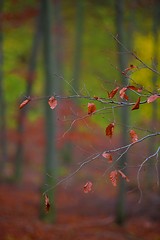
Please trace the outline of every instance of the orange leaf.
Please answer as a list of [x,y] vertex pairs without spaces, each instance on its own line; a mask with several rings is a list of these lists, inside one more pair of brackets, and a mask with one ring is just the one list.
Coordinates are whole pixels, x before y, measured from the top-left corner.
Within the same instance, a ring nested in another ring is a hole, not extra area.
[[115,124],[114,123],[110,123],[106,128],[106,136],[109,136],[111,138],[112,137]]
[[84,193],[87,193],[91,191],[92,189],[92,184],[93,186],[92,182],[88,181],[84,186],[83,189],[84,187]]
[[136,102],[134,106],[133,105],[132,110],[134,110],[139,109],[140,99],[140,97],[139,97]]
[[28,104],[31,100],[31,97],[27,97],[27,99],[22,102],[19,107],[19,109],[23,108],[24,106]]
[[103,157],[107,159],[110,164],[112,161],[112,155],[108,153],[104,152],[102,155]]
[[137,68],[137,67],[131,64],[130,67],[126,68],[123,72],[122,70],[122,74],[126,75],[128,72],[129,71],[135,68]]
[[120,170],[118,170],[118,172],[121,176],[123,178],[128,182],[130,181],[128,177]]
[[126,94],[127,87],[123,87],[119,92],[121,98],[126,100],[127,101],[128,100],[128,96]]
[[48,103],[51,109],[54,109],[57,105],[57,101],[54,96],[53,96],[49,98]]
[[94,103],[88,103],[88,114],[91,114],[96,111],[96,107]]
[[135,131],[134,130],[130,130],[130,136],[133,143],[137,141],[138,141],[138,137]]
[[117,185],[117,180],[118,174],[117,170],[113,170],[115,171],[111,171],[109,177],[111,181],[111,182],[115,188]]
[[158,98],[160,98],[160,96],[156,94],[153,95],[152,95],[147,99],[147,103],[152,103],[153,102]]
[[48,195],[45,194],[45,208],[46,212],[49,212],[50,207],[50,203]]
[[114,89],[109,93],[108,92],[108,97],[111,98],[113,98],[117,92],[119,88],[120,87],[117,87]]

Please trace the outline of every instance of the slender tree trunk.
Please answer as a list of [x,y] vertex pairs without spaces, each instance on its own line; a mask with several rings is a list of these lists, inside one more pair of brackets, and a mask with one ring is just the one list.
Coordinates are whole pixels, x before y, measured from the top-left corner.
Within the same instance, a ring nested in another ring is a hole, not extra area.
[[[153,24],[152,28],[153,38],[153,68],[156,69],[157,69],[158,64],[159,52],[157,49],[159,46],[159,33],[160,15],[160,2],[158,1],[157,1],[154,6],[153,15]],[[150,128],[151,129],[154,131],[158,130],[158,108],[157,101],[156,101],[152,103],[152,115],[151,119]],[[155,164],[151,159],[148,164],[148,169],[146,178],[148,187],[149,189],[153,187],[153,183],[154,179],[153,177],[154,173]],[[153,154],[156,148],[156,139],[154,138],[149,140],[149,144],[148,148],[149,150],[149,154]],[[157,90],[158,76],[157,74],[153,73],[152,81],[153,91],[153,92]]]
[[8,156],[7,155],[7,139],[6,116],[6,109],[5,102],[4,89],[3,82],[4,84],[3,77],[3,26],[2,26],[3,24],[1,16],[2,16],[3,6],[4,1],[2,0],[0,2],[0,162],[1,176],[2,178],[5,177],[5,164],[7,160]]
[[[121,178],[119,188],[119,192],[117,197],[116,216],[116,220],[118,224],[123,224],[124,220],[125,222],[126,209],[125,204],[126,206],[126,199],[125,201],[126,195],[126,183],[123,178],[122,180]],[[120,1],[115,1],[116,17],[116,34],[118,35],[118,39],[124,44],[125,44],[125,39],[124,35],[125,31],[124,22],[124,0],[118,0]],[[128,141],[128,136],[126,126],[128,126],[129,119],[128,108],[123,107],[121,111],[121,121],[122,125],[121,130],[121,143],[122,145],[126,145]],[[118,57],[119,66],[121,70],[125,69],[127,65],[126,62],[126,55],[122,54],[124,50],[122,46],[119,43],[117,47],[118,48],[119,58]],[[120,168],[124,168],[126,161],[127,163],[127,154],[125,154],[121,160],[120,163]],[[121,75],[121,82],[123,86],[127,85],[127,78],[126,78]]]
[[[22,177],[23,173],[23,169],[24,151],[24,138],[23,134],[24,130],[24,121],[26,117],[27,112],[26,109],[28,108],[24,108],[19,111],[17,123],[17,128],[18,140],[16,148],[15,158],[14,173],[14,181],[18,183],[21,182]],[[36,65],[38,54],[40,47],[40,42],[42,33],[41,32],[41,19],[42,17],[40,12],[37,21],[34,35],[32,48],[28,68],[28,72],[26,78],[27,85],[26,88],[26,96],[30,96],[32,91],[33,82],[35,77],[35,73]]]
[[61,12],[61,0],[53,0],[53,6],[54,4],[53,12],[53,16],[54,24],[53,22],[54,36],[53,40],[54,56],[54,67],[53,65],[54,70],[54,74],[56,75],[55,79],[56,83],[56,88],[58,92],[62,93],[64,89],[63,90],[63,86],[64,88],[62,79],[63,73],[63,57],[64,39],[63,20]]
[[[41,0],[43,13],[43,51],[44,61],[45,83],[45,95],[52,95],[57,89],[57,84],[55,80],[54,70],[56,65],[54,52],[53,45],[52,28],[53,24],[52,20],[53,6],[51,0]],[[50,109],[47,102],[45,105],[45,124],[46,146],[45,163],[44,170],[44,183],[47,189],[54,186],[57,173],[57,165],[56,142],[56,114],[55,116],[56,111]],[[48,195],[51,203],[51,207],[50,211],[46,214],[41,211],[41,216],[45,221],[50,222],[54,221],[55,219],[54,197],[55,193],[53,189],[48,192]]]
[[[76,28],[75,45],[74,55],[73,72],[73,88],[77,91],[79,90],[79,86],[81,70],[82,53],[83,47],[83,42],[84,24],[84,6],[85,2],[84,0],[78,1],[80,0],[76,0]],[[75,92],[74,93],[75,95]]]
[[[75,94],[79,92],[80,84],[81,71],[82,63],[83,42],[84,28],[84,15],[85,5],[85,1],[83,0],[82,1],[76,0],[76,11],[75,30],[75,40],[73,64],[73,75],[72,90],[72,94]],[[66,145],[64,151],[65,154],[64,155],[65,162],[67,165],[71,163],[73,158],[74,152],[74,148],[73,143],[69,141]],[[75,127],[73,127],[72,130],[72,132],[76,131]],[[75,105],[76,104],[79,102],[75,101]]]

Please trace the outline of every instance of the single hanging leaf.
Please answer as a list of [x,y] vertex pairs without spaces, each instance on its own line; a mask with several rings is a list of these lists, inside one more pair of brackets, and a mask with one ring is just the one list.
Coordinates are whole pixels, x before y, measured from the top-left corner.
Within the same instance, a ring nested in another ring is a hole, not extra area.
[[54,96],[53,96],[49,98],[48,103],[51,109],[54,109],[57,105],[57,101]]
[[108,92],[108,97],[112,99],[118,91],[119,89],[119,87],[117,87],[114,89],[109,93]]
[[84,186],[83,189],[84,187],[84,193],[87,193],[91,191],[92,189],[92,184],[93,186],[92,182],[88,181]]
[[123,72],[122,70],[122,74],[126,75],[129,71],[135,68],[137,68],[137,67],[131,64],[130,67],[126,68]]
[[103,157],[107,159],[110,164],[112,161],[112,155],[108,153],[104,152],[102,155]]
[[109,136],[111,138],[112,137],[115,124],[114,123],[110,123],[106,128],[106,136]]
[[130,130],[130,136],[133,143],[138,141],[138,136],[134,130]]
[[160,96],[156,94],[153,95],[152,95],[147,99],[147,103],[151,103],[155,101],[156,99],[160,98]]
[[119,92],[120,96],[120,98],[121,98],[126,100],[127,102],[129,98],[128,97],[126,94],[127,87],[122,88]]
[[31,97],[27,97],[27,99],[22,102],[19,107],[19,109],[23,108],[25,106],[31,101]]
[[128,182],[130,181],[128,177],[120,170],[118,170],[118,172],[121,176],[123,178]]
[[88,103],[88,114],[91,114],[96,111],[96,107],[94,103]]
[[113,170],[115,171],[111,171],[109,177],[113,186],[116,187],[117,185],[117,180],[118,174],[117,170]]
[[134,106],[133,105],[132,110],[134,110],[139,109],[140,99],[140,97],[139,97],[136,102]]
[[45,198],[45,209],[48,214],[50,207],[50,203],[48,195],[45,194],[44,196]]

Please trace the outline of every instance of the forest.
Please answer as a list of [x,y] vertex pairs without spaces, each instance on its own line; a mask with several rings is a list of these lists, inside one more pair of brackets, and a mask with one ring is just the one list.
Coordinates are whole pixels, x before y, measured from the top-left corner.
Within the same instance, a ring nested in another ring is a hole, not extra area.
[[69,240],[73,239],[146,240],[160,240],[160,131],[159,127],[160,115],[159,107],[160,99],[160,4],[159,0],[137,0],[133,1],[121,0],[65,0],[30,0],[26,1],[14,0],[0,0],[0,170],[0,228],[1,240],[13,240],[62,239]]

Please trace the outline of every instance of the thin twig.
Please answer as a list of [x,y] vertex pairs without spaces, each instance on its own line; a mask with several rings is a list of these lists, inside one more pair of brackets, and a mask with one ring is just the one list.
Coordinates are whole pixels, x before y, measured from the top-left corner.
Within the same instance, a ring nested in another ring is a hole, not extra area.
[[130,54],[137,60],[145,67],[152,71],[153,72],[159,75],[160,75],[160,73],[156,70],[149,66],[144,62],[133,52],[128,49],[117,37],[111,34],[115,41],[116,41],[123,47],[126,52]]
[[153,154],[148,157],[143,161],[138,170],[137,177],[137,182],[138,188],[140,192],[139,204],[141,202],[142,196],[143,194],[140,183],[140,173],[145,163],[150,159],[156,156],[158,156],[159,150],[160,152],[160,147],[158,147],[157,151]]
[[53,186],[52,186],[46,190],[43,194],[43,195],[47,193],[49,191],[55,188],[59,185],[67,181],[77,174],[84,166],[95,160],[102,154],[98,153],[95,153],[97,154],[93,154],[86,159],[76,170],[66,177],[57,182],[57,184],[56,184]]

